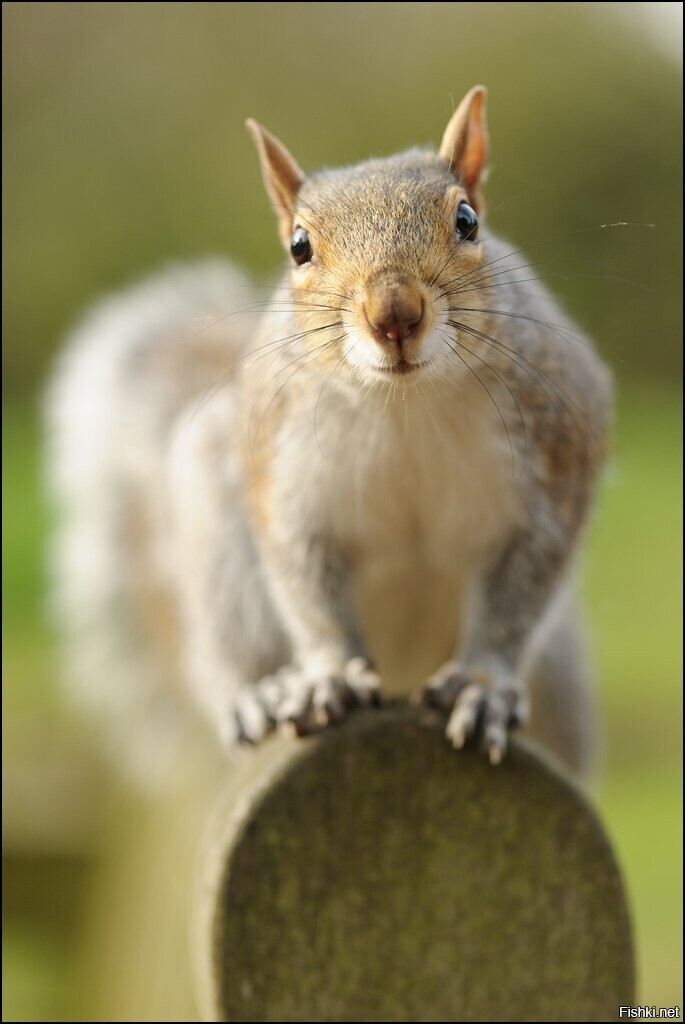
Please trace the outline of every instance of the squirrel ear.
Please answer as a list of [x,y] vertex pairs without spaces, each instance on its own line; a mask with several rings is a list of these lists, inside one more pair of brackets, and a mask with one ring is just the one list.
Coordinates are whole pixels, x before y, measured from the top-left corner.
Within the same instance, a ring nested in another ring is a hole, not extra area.
[[472,88],[466,95],[453,115],[446,129],[440,146],[439,155],[448,162],[452,171],[466,189],[476,205],[480,206],[479,184],[484,173],[488,154],[488,137],[485,113],[486,87],[478,85]]
[[259,155],[264,183],[279,220],[279,233],[286,247],[290,247],[294,211],[297,194],[304,179],[304,174],[297,163],[282,143],[254,120],[248,118],[246,126],[255,143]]

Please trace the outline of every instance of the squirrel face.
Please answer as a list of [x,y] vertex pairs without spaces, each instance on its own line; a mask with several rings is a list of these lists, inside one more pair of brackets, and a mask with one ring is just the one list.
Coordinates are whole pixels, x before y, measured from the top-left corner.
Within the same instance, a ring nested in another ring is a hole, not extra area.
[[292,260],[291,290],[303,340],[327,371],[340,366],[370,382],[443,374],[446,363],[454,364],[447,292],[457,279],[479,277],[486,260],[478,232],[478,213],[482,208],[479,186],[488,153],[484,111],[485,90],[478,85],[467,94],[446,129],[439,152],[419,150],[338,170],[326,170],[306,177],[282,144],[252,120],[247,123],[260,155],[266,188],[278,215],[280,236]]

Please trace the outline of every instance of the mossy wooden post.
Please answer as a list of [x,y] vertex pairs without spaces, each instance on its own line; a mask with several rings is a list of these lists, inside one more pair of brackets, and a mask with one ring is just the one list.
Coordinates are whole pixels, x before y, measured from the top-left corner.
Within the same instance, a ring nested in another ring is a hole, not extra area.
[[603,1021],[618,1019],[618,1006],[634,1002],[631,936],[622,883],[603,828],[578,791],[522,742],[514,743],[505,763],[495,770],[475,750],[453,751],[441,736],[443,724],[428,711],[400,706],[354,715],[345,726],[300,743],[278,736],[238,760],[212,825],[200,870],[199,914],[194,945],[205,1019],[239,1021]]

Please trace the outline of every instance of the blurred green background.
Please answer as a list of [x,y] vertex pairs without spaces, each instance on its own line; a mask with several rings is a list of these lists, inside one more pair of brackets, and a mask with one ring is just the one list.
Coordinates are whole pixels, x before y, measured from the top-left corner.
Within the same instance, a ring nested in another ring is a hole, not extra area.
[[[681,1006],[680,961],[680,284],[680,4],[450,3],[395,4],[11,3],[3,4],[3,229],[4,257],[3,434],[4,892],[3,1020],[84,1019],[88,988],[83,949],[102,827],[95,795],[100,780],[81,734],[65,714],[55,689],[56,647],[45,621],[43,556],[50,515],[41,493],[39,399],[50,364],[70,324],[91,300],[167,260],[226,252],[260,276],[273,272],[282,256],[243,119],[253,115],[282,137],[305,168],[353,161],[439,138],[455,102],[476,81],[489,85],[492,156],[488,194],[491,226],[521,248],[611,363],[617,376],[619,403],[616,450],[589,541],[585,577],[604,725],[603,755],[593,793],[617,850],[630,893],[638,949],[641,1003]],[[655,226],[600,228],[618,221]]]

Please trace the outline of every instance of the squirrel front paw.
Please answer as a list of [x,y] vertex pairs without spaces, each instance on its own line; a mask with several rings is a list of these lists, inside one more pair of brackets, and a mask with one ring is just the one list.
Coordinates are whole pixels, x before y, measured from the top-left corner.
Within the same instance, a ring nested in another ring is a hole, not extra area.
[[306,735],[339,722],[355,707],[377,705],[380,699],[380,677],[373,671],[365,658],[356,657],[347,661],[340,671],[311,676],[300,670],[291,670],[284,675],[285,694],[277,710],[277,722],[291,723],[298,735]]
[[492,765],[497,765],[502,761],[507,748],[509,730],[525,723],[529,712],[525,687],[511,675],[498,672],[465,669],[454,661],[448,661],[425,684],[421,697],[423,703],[449,713],[446,736],[455,748],[462,748],[470,738],[480,735],[482,745]]
[[333,672],[312,677],[298,668],[287,666],[270,676],[262,678],[256,685],[244,688],[238,695],[235,702],[235,712],[238,738],[244,742],[257,743],[269,732],[281,724],[290,723],[299,736],[307,735],[339,722],[355,707],[374,706],[380,703],[380,677],[373,671],[365,658],[357,657],[348,660],[339,672]]

